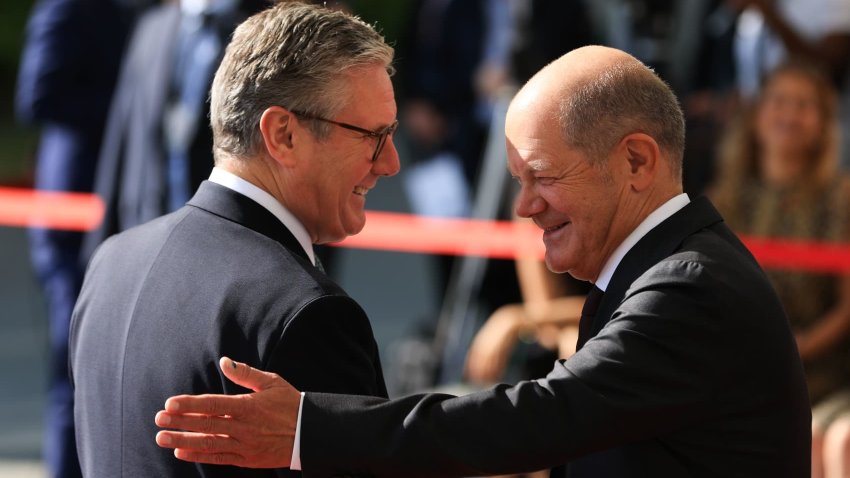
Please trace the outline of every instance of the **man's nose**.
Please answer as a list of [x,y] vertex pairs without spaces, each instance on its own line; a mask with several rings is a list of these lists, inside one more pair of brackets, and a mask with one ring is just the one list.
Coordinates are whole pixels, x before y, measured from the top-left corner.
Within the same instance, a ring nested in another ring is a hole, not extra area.
[[373,171],[376,175],[383,176],[395,176],[400,170],[400,159],[392,137],[386,139],[387,140],[382,150],[376,159],[373,166]]
[[541,212],[545,209],[545,203],[538,195],[534,194],[530,187],[523,186],[516,197],[514,205],[516,215],[525,218],[529,218]]

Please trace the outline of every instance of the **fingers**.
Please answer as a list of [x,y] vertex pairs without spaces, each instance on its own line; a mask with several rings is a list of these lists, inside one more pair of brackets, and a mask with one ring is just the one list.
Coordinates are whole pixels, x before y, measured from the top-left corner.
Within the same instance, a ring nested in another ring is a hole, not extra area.
[[185,461],[221,465],[246,466],[247,462],[241,455],[229,453],[205,453],[182,449],[174,449],[174,456],[179,459]]
[[237,455],[233,453],[203,453],[195,451],[180,449],[174,450],[174,456],[184,461],[189,461],[197,463],[208,463],[212,465],[223,465],[246,466],[247,462],[241,455]]
[[223,435],[218,435],[188,432],[166,431],[159,431],[156,436],[156,441],[159,446],[165,448],[178,448],[206,454],[221,453],[232,453],[239,448],[239,442],[231,437]]
[[159,411],[155,417],[155,423],[159,426],[165,428],[172,428],[179,429],[191,432],[196,432],[208,434],[218,434],[229,435],[238,438],[247,432],[245,426],[228,416],[224,417],[201,414],[172,414],[165,411]]
[[241,416],[244,409],[244,399],[245,395],[214,395],[209,394],[196,396],[188,395],[180,395],[168,398],[165,403],[165,411],[175,413],[201,413],[209,415],[216,415],[221,416],[225,415],[236,416]]
[[160,431],[156,436],[156,443],[163,448],[173,448],[175,457],[185,461],[224,465],[232,465],[253,468],[285,468],[290,466],[293,446],[292,440],[283,440],[283,447],[274,447],[278,440],[271,442],[267,440],[254,443],[243,443],[231,437],[220,435],[170,431]]
[[181,432],[161,431],[156,435],[156,441],[159,446],[165,448],[174,448],[174,457],[186,461],[224,465],[232,465],[241,466],[246,463],[246,459],[241,454],[234,452],[239,446],[238,441],[226,436]]
[[234,361],[226,357],[222,357],[219,363],[221,370],[228,379],[241,386],[252,390],[256,392],[286,383],[276,374],[259,370],[242,363]]

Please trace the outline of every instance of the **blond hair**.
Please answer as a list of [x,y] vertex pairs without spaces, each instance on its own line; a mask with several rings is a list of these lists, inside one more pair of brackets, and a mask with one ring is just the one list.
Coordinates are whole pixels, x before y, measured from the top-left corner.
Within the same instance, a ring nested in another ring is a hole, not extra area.
[[736,219],[734,215],[739,209],[740,193],[748,182],[761,180],[760,158],[762,153],[755,130],[755,118],[763,99],[762,95],[776,79],[784,75],[795,75],[805,79],[816,87],[818,107],[824,127],[822,136],[812,152],[812,161],[805,177],[801,178],[801,183],[812,191],[820,190],[835,178],[838,166],[839,129],[837,117],[836,93],[831,81],[819,68],[800,60],[790,60],[773,70],[763,81],[760,95],[753,104],[745,107],[734,121],[728,127],[720,144],[716,177],[710,193],[714,201],[730,222],[735,223]]

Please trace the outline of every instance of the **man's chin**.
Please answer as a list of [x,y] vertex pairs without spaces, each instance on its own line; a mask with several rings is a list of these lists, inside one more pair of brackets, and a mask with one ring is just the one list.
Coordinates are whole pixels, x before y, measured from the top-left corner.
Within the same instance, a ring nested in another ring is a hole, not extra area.
[[341,241],[347,237],[356,235],[360,233],[364,228],[366,224],[365,214],[362,214],[358,221],[353,221],[345,227],[345,236],[340,239],[337,242]]
[[547,267],[551,272],[559,274],[566,273],[578,280],[585,281],[589,281],[593,279],[585,276],[588,274],[583,274],[576,268],[574,263],[569,263],[562,258],[553,258],[547,253],[544,260]]
[[556,273],[563,273],[568,272],[568,268],[564,267],[561,262],[551,257],[548,253],[545,256],[545,263],[547,267],[551,272]]

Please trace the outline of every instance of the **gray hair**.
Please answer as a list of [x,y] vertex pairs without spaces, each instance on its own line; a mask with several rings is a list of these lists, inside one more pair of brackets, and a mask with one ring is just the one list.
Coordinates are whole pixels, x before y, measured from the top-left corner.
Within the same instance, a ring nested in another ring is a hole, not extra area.
[[562,133],[567,144],[584,152],[592,163],[598,166],[603,163],[609,152],[622,138],[631,133],[642,132],[652,137],[669,158],[671,170],[674,176],[681,179],[685,137],[685,125],[684,116],[677,100],[670,87],[649,68],[637,62],[624,62],[608,69],[578,86],[560,102],[559,121]]
[[[275,105],[310,115],[332,117],[350,101],[344,74],[352,68],[370,65],[381,65],[392,75],[393,50],[373,27],[353,15],[295,1],[279,3],[249,18],[237,27],[216,73],[211,90],[211,123],[216,161],[222,152],[239,159],[256,155],[264,143],[258,125],[264,110]],[[330,125],[312,121],[308,125],[319,140],[328,137]]]

